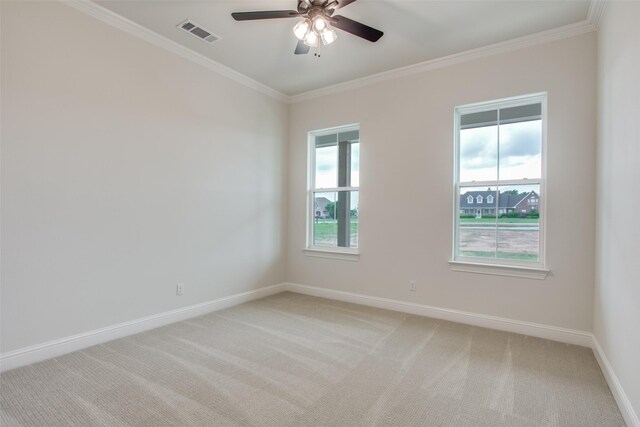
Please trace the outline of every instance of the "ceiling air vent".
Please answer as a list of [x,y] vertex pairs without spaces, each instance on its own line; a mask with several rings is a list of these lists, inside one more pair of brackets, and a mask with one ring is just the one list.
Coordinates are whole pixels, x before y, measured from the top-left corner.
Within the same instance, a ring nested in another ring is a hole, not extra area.
[[209,43],[214,43],[222,38],[203,28],[197,24],[190,20],[186,20],[178,25],[178,27],[202,40]]

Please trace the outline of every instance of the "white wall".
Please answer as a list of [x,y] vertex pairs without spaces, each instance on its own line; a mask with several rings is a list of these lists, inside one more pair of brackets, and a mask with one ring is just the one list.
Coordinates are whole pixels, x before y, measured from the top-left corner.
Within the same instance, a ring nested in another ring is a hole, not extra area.
[[640,183],[640,76],[640,2],[608,2],[598,34],[598,98],[599,102],[598,157],[597,243],[594,333],[637,415],[640,415],[640,263],[640,231],[636,219],[640,209],[640,198],[638,194]]
[[[287,278],[292,282],[581,330],[590,332],[592,325],[594,269],[596,88],[596,36],[592,33],[555,42],[388,81],[292,105],[290,114],[289,171],[289,222]],[[452,244],[453,162],[453,108],[458,105],[533,93],[548,91],[548,238],[547,247],[550,275],[545,281],[454,272],[448,266]],[[361,123],[360,261],[355,262],[308,257],[301,252],[305,245],[307,131],[352,123]],[[418,280],[418,292],[408,292],[409,279]]]
[[[596,44],[594,33],[380,83],[347,92],[287,106],[56,2],[2,2],[2,352],[284,281],[288,281],[588,331],[592,328],[595,209],[594,205]],[[548,177],[548,261],[553,273],[543,281],[452,272],[447,262],[451,254],[453,108],[457,105],[543,91],[549,92]],[[358,263],[307,257],[301,252],[305,244],[306,133],[310,130],[358,122],[362,125],[361,259]],[[175,284],[186,282],[186,295],[175,297]],[[418,292],[408,292],[406,282],[418,279]]]
[[[287,106],[57,2],[2,2],[2,320],[2,352],[257,288],[284,281],[284,191],[286,168]],[[185,296],[175,296],[176,283],[185,282]]]

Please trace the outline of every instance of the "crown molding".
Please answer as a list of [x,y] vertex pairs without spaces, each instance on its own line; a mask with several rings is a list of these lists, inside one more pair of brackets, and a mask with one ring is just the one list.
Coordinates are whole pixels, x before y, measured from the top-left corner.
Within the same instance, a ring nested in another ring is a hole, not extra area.
[[365,86],[384,81],[417,74],[431,70],[445,67],[485,57],[517,50],[563,39],[595,31],[595,27],[591,21],[585,20],[580,22],[513,39],[458,53],[387,71],[329,86],[289,97],[291,103],[296,103]]
[[604,12],[607,0],[591,0],[587,19],[583,21],[462,52],[382,72],[295,95],[289,96],[165,37],[111,11],[89,0],[61,0],[64,4],[86,13],[95,18],[148,42],[180,56],[241,84],[285,103],[297,103],[370,85],[375,83],[417,74],[432,70],[462,63],[476,59],[514,51],[596,31]]
[[289,102],[288,96],[272,88],[184,46],[119,15],[89,0],[64,0],[62,3],[81,11],[97,19],[168,51],[178,55],[245,86],[283,102]]
[[607,2],[607,0],[592,0],[590,4],[587,21],[588,21],[593,25],[595,30],[597,30],[602,20]]

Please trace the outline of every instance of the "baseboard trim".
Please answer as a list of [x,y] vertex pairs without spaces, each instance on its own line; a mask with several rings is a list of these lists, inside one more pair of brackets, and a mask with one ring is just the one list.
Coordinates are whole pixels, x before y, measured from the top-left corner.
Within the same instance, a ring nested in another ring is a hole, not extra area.
[[285,288],[285,284],[277,284],[225,297],[145,317],[122,323],[35,345],[0,354],[0,373],[12,369],[48,359],[99,344],[145,331],[233,306],[246,302],[282,292]]
[[592,336],[592,348],[596,359],[611,390],[615,400],[628,427],[640,427],[640,420],[623,388],[596,337]]
[[598,341],[593,334],[587,332],[528,322],[414,303],[299,284],[286,282],[185,307],[44,343],[0,354],[0,372],[6,371],[106,342],[132,335],[152,329],[286,291],[391,310],[509,332],[522,334],[591,348],[616,401],[625,421],[629,427],[640,427],[640,421],[633,407]]
[[284,286],[285,290],[297,293],[364,305],[445,320],[503,331],[522,334],[591,348],[592,336],[590,332],[581,331],[499,317],[456,310],[420,304],[341,291],[287,282]]
[[607,382],[622,415],[628,427],[640,427],[640,420],[599,343],[593,334],[588,332],[492,316],[449,309],[354,293],[293,283],[284,283],[284,290],[297,293],[380,308],[429,317],[498,330],[542,338],[591,348]]

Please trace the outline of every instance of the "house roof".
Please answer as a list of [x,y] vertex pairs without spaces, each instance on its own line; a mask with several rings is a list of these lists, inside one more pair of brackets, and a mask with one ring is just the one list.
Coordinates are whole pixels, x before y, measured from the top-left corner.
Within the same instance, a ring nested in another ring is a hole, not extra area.
[[315,207],[316,209],[325,210],[327,204],[332,203],[330,200],[324,197],[316,197],[315,200]]
[[[496,208],[496,200],[491,203],[487,202],[488,196],[492,196],[495,199],[496,195],[496,191],[468,191],[460,196],[460,208]],[[514,208],[532,193],[536,193],[532,191],[532,192],[515,195],[508,192],[503,192],[499,194],[497,203],[499,208]],[[477,197],[482,195],[482,203],[477,203]],[[473,203],[468,203],[468,197],[473,196]]]

